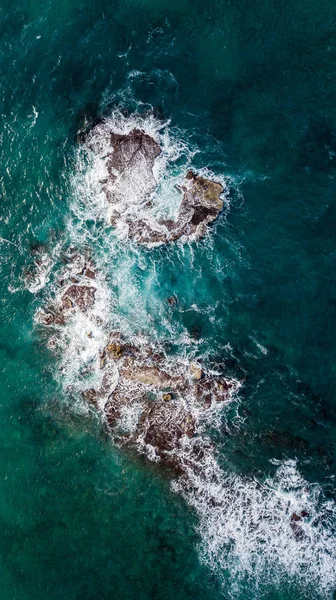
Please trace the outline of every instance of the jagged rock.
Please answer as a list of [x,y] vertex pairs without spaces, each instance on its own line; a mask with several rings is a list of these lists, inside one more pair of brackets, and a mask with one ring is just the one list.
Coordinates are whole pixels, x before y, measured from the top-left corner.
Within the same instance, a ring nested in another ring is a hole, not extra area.
[[95,279],[96,275],[96,273],[92,268],[88,267],[84,267],[81,273],[81,274],[90,279]]
[[95,406],[97,406],[98,396],[98,394],[96,390],[92,388],[90,388],[82,393],[84,399],[91,404],[92,404]]
[[[142,131],[138,129],[134,129],[127,134],[123,135],[112,133],[110,138],[113,151],[109,156],[108,165],[108,171],[113,178],[115,171],[122,173],[127,169],[138,169],[140,164],[148,175],[154,165],[155,158],[161,154],[161,148],[152,137],[146,134]],[[152,172],[153,184],[155,186],[156,182]]]
[[198,236],[203,235],[205,230],[205,226],[216,218],[223,207],[223,201],[220,197],[224,190],[221,184],[212,181],[196,174],[192,171],[189,171],[186,177],[187,181],[187,185],[184,189],[184,196],[181,204],[179,217],[178,221],[187,221],[184,225],[182,235],[189,235],[198,234]]
[[[106,121],[94,128],[88,137],[87,146],[97,153],[101,153],[103,146],[106,150],[106,142],[108,150],[104,157],[106,167],[107,177],[102,183],[102,189],[109,203],[116,205],[124,199],[126,189],[133,202],[137,203],[148,200],[148,196],[156,187],[157,183],[153,173],[153,168],[156,157],[161,153],[161,148],[154,139],[143,131],[136,128],[125,134],[118,134],[108,129],[108,125]],[[120,215],[120,211],[117,207],[112,217],[112,225],[117,225]]]
[[50,312],[40,311],[38,315],[38,319],[41,324],[48,326],[52,325],[54,322],[54,315]]
[[57,311],[54,316],[54,324],[57,325],[63,326],[65,323],[65,317],[61,309]]
[[[168,465],[181,473],[185,466],[178,452],[187,437],[192,438],[195,434],[200,413],[199,408],[209,409],[217,403],[226,400],[237,386],[237,382],[207,374],[198,363],[191,363],[188,367],[183,359],[169,357],[159,348],[146,344],[142,341],[137,345],[127,343],[119,332],[110,333],[108,344],[100,351],[94,349],[94,355],[88,364],[84,364],[80,374],[90,377],[95,372],[97,361],[100,367],[99,376],[95,379],[98,383],[82,392],[84,400],[104,414],[111,434],[115,440],[151,454],[151,445],[155,450],[155,455]],[[50,347],[56,349],[59,331],[55,325],[64,325],[68,317],[78,311],[85,312],[95,304],[96,287],[83,284],[83,278],[95,279],[96,275],[90,257],[80,255],[76,249],[70,249],[59,292],[54,303],[36,316],[39,322],[53,331],[53,343]],[[94,335],[90,326],[99,323],[106,325],[103,319],[89,313],[85,331],[87,344]],[[68,284],[75,273],[79,283]],[[194,403],[193,398],[198,403],[197,411]],[[193,461],[191,449],[189,458]]]
[[130,225],[129,234],[133,237],[140,243],[149,244],[155,244],[172,242],[182,238],[186,239],[192,237],[197,238],[201,237],[206,233],[207,225],[216,219],[223,206],[223,201],[220,197],[224,190],[221,184],[210,180],[196,174],[192,171],[189,171],[186,177],[186,184],[182,189],[184,194],[176,221],[170,220],[162,220],[157,222],[157,230],[153,230],[153,222],[138,221]]
[[141,425],[144,431],[144,439],[145,443],[154,446],[161,457],[164,452],[172,450],[179,446],[179,442],[183,435],[190,437],[194,437],[196,423],[192,415],[186,411],[180,403],[176,401],[167,402],[157,402],[144,413],[141,420]]
[[118,359],[122,356],[124,351],[122,346],[118,344],[114,343],[112,343],[108,345],[107,344],[106,349],[105,349],[109,356],[113,357],[114,359]]
[[36,319],[39,324],[49,327],[55,325],[65,325],[65,318],[62,312],[62,309],[57,309],[51,305],[47,310],[40,310],[36,315]]
[[[109,203],[113,205],[111,217],[111,223],[115,228],[120,222],[128,226],[128,236],[141,244],[163,244],[181,239],[198,238],[206,233],[208,225],[216,219],[223,206],[223,201],[220,197],[224,190],[221,184],[201,176],[190,170],[186,176],[184,184],[179,190],[183,194],[179,211],[176,220],[166,219],[158,219],[152,211],[153,203],[149,196],[158,187],[153,171],[155,161],[162,151],[159,145],[151,136],[136,128],[125,134],[113,133],[106,122],[97,124],[88,137],[87,146],[96,153],[101,155],[104,148],[105,153],[102,157],[106,166],[106,176],[101,183],[103,191]],[[129,203],[125,207],[125,197],[129,198]]]
[[303,528],[299,524],[299,522],[302,522],[303,518],[309,516],[308,512],[303,510],[299,515],[295,513],[294,512],[291,516],[290,522],[290,526],[297,541],[304,539],[305,535]]
[[237,385],[235,381],[223,378],[205,376],[200,380],[198,380],[195,389],[195,396],[198,401],[205,409],[209,409],[212,405],[213,400],[217,403],[228,401],[230,398],[230,394],[236,389]]
[[90,308],[94,305],[96,288],[90,286],[74,285],[70,285],[65,292],[62,297],[62,307],[67,310],[76,307],[85,312],[89,308]]
[[227,379],[221,378],[213,378],[213,394],[216,402],[222,402],[228,399],[230,395],[230,393],[234,388],[234,382]]

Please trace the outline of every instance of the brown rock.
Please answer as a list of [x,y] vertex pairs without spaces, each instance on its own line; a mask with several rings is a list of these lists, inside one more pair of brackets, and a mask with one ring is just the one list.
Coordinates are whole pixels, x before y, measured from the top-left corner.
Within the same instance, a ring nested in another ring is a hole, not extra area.
[[38,319],[41,324],[48,326],[52,325],[54,322],[54,316],[52,313],[48,312],[41,311],[39,314]]
[[290,526],[297,541],[298,541],[302,540],[305,536],[304,530],[303,529],[298,523],[302,520],[302,516],[295,514],[297,513],[293,513],[290,520]]
[[96,288],[87,286],[75,285],[70,285],[65,292],[62,297],[62,305],[64,309],[69,309],[77,307],[84,312],[94,304]]
[[121,368],[120,375],[125,379],[143,384],[143,385],[158,388],[172,387],[177,385],[176,378],[172,378],[169,374],[161,370],[154,366],[136,366],[129,363]]
[[95,271],[92,269],[88,268],[84,268],[83,273],[84,276],[90,279],[95,279],[96,275]]
[[178,215],[176,221],[170,219],[155,221],[152,214],[150,219],[152,200],[147,197],[155,190],[157,184],[153,171],[155,161],[161,152],[160,146],[152,137],[141,130],[136,128],[125,134],[120,134],[109,132],[107,123],[99,123],[92,131],[88,138],[88,145],[93,151],[100,152],[107,142],[110,142],[110,149],[105,157],[108,176],[102,182],[102,189],[109,203],[116,204],[125,196],[125,188],[130,189],[130,196],[136,196],[138,202],[144,201],[142,206],[148,211],[148,217],[144,216],[137,218],[137,211],[132,215],[125,216],[115,210],[111,216],[111,222],[115,227],[121,219],[128,225],[128,236],[142,244],[163,244],[192,236],[198,238],[206,233],[208,224],[215,220],[223,207],[223,201],[220,197],[224,190],[221,184],[208,179],[191,171],[187,173],[184,186],[180,188],[183,195]]
[[120,359],[123,354],[123,350],[124,351],[122,346],[116,343],[112,343],[107,346],[106,347],[106,351],[108,354],[110,356],[115,359]]
[[195,432],[195,421],[191,414],[187,413],[178,401],[172,401],[168,403],[164,402],[156,402],[141,419],[145,434],[144,438],[145,442],[155,447],[160,455],[177,447],[183,435],[193,436]]
[[65,323],[65,318],[61,310],[60,310],[56,313],[55,314],[54,319],[54,323],[57,325],[62,325],[62,327]]
[[97,406],[97,403],[98,395],[95,389],[94,388],[90,388],[82,393],[83,398],[88,402],[96,406]]

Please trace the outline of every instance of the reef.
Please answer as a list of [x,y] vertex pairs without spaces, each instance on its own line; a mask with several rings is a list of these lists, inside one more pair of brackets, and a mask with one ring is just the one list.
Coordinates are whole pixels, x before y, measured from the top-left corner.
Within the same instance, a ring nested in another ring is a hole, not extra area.
[[[223,208],[224,203],[221,197],[224,191],[223,186],[219,183],[206,178],[189,169],[182,184],[178,189],[181,196],[181,202],[176,219],[160,219],[152,210],[152,195],[158,186],[153,170],[157,159],[163,151],[154,138],[139,129],[134,129],[126,134],[117,134],[109,129],[107,123],[100,123],[92,129],[85,142],[86,146],[95,154],[101,157],[105,165],[105,176],[101,181],[101,188],[110,206],[111,212],[110,223],[115,227],[122,224],[127,227],[128,237],[141,244],[150,245],[158,245],[180,240],[198,239],[206,234],[208,225],[216,219]],[[125,195],[129,205],[125,207]]]

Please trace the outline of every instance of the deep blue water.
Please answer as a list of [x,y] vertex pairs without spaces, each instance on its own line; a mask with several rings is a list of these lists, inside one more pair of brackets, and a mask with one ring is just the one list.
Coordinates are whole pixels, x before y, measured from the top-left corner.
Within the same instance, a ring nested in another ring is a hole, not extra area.
[[[0,224],[1,274],[0,319],[1,417],[0,542],[1,599],[6,600],[180,599],[259,598],[279,599],[333,597],[335,581],[335,409],[336,219],[335,4],[329,1],[184,2],[180,0],[104,2],[25,1],[0,5],[1,199]],[[55,362],[34,327],[34,313],[43,303],[54,278],[34,294],[25,287],[23,274],[32,262],[33,244],[44,243],[51,254],[58,243],[69,243],[81,229],[72,210],[79,197],[86,203],[75,135],[84,118],[111,117],[120,108],[132,119],[151,110],[165,122],[171,145],[185,145],[173,169],[183,169],[188,159],[196,170],[207,167],[215,177],[225,178],[229,187],[229,205],[205,239],[191,246],[137,250],[116,244],[114,251],[97,235],[98,250],[110,266],[107,282],[117,301],[117,313],[132,326],[168,340],[172,352],[183,353],[182,333],[202,339],[199,355],[245,381],[236,402],[224,412],[220,424],[210,432],[217,449],[226,497],[232,507],[236,528],[225,530],[225,510],[220,521],[171,489],[170,479],[166,472],[113,446],[94,415],[81,414],[63,393]],[[312,533],[302,542],[293,541],[284,527],[286,495],[294,489],[307,496]],[[264,522],[266,534],[255,539],[248,524],[253,517]],[[177,310],[170,312],[165,299],[175,292],[179,301]],[[280,550],[273,561],[269,551],[272,541]],[[76,191],[76,175],[83,186]]]

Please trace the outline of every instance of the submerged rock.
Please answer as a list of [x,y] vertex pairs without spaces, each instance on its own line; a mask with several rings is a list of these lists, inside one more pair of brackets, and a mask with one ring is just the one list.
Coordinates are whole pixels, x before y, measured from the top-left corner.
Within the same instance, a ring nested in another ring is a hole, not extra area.
[[185,435],[190,438],[195,435],[196,421],[191,412],[186,411],[179,401],[172,401],[168,403],[157,401],[144,412],[141,420],[140,427],[143,431],[143,437],[145,444],[149,444],[154,447],[158,455],[163,459],[165,452],[174,450],[179,446],[181,438]]
[[173,296],[168,297],[167,301],[170,306],[173,306],[177,304],[177,296],[175,295],[171,295]]
[[290,526],[293,532],[294,536],[297,541],[300,541],[304,539],[305,535],[305,533],[301,525],[299,525],[299,523],[304,521],[302,520],[309,516],[308,512],[304,510],[302,510],[300,514],[294,513],[291,516],[290,522]]

